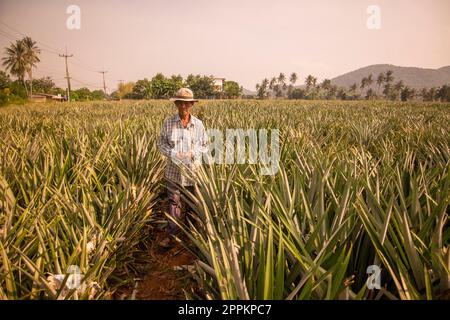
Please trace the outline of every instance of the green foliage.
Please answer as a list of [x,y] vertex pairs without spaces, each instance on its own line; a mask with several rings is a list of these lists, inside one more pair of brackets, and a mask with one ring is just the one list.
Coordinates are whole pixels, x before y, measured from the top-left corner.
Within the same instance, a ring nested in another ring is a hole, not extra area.
[[[71,101],[72,99],[75,101],[84,101],[89,100],[90,96],[90,91],[88,88],[84,87],[79,89],[71,91]],[[76,100],[75,98],[76,96]]]
[[371,100],[376,98],[377,96],[375,92],[371,87],[368,91],[367,89],[366,97],[364,97],[368,100]]
[[197,98],[209,99],[215,97],[216,93],[214,87],[214,81],[212,76],[206,76],[196,75],[190,74],[186,79],[185,83],[187,87],[189,87],[194,93]]
[[[198,177],[198,197],[187,196],[197,215],[196,224],[184,227],[199,259],[194,276],[201,289],[200,298],[229,299],[441,299],[449,289],[450,234],[448,208],[450,199],[449,104],[348,101],[240,101],[200,101],[192,111],[201,110],[206,128],[280,128],[280,169],[274,176],[260,176],[260,164],[222,165],[204,166]],[[54,104],[42,106],[8,107],[0,109],[0,165],[0,282],[0,299],[56,298],[59,294],[50,286],[49,274],[63,273],[69,265],[79,265],[88,285],[99,283],[100,291],[81,293],[80,298],[109,298],[120,284],[129,279],[137,244],[144,236],[158,196],[165,193],[159,184],[163,176],[164,162],[155,145],[162,121],[169,113],[166,101],[132,102]],[[383,272],[381,291],[368,291],[365,285],[367,266],[381,265]],[[73,292],[63,298],[77,298]]]
[[132,93],[132,97],[135,99],[150,99],[151,97],[151,82],[146,78],[142,79],[144,80],[138,80],[133,87]]
[[118,84],[117,95],[119,99],[128,98],[130,98],[133,91],[134,82],[130,82],[124,83],[122,82]]
[[[5,160],[0,163],[0,299],[89,299],[110,298],[117,287],[131,281],[130,268],[134,262],[138,243],[146,236],[146,225],[153,213],[163,171],[163,160],[156,147],[156,139],[160,123],[164,116],[161,108],[151,116],[147,113],[149,108],[142,104],[138,111],[126,104],[102,103],[77,103],[65,104],[55,103],[47,105],[28,105],[24,107],[8,107],[0,109],[0,156]],[[84,276],[79,290],[59,290],[52,279],[52,275],[65,273],[70,265],[77,265]],[[126,113],[132,121],[124,127],[121,120]]]
[[0,89],[4,89],[4,88],[8,87],[11,82],[11,80],[8,74],[3,71],[0,71]]
[[443,85],[438,91],[437,95],[438,97],[441,101],[450,102],[450,85]]
[[24,104],[27,100],[27,94],[23,85],[18,81],[13,81],[11,82],[8,76],[3,76],[0,78],[2,82],[0,90],[0,105],[15,104]]
[[105,99],[105,95],[103,90],[98,90],[90,91],[88,88],[84,87],[79,89],[71,91],[71,100],[74,101],[97,101]]
[[91,91],[90,94],[90,100],[101,100],[105,99],[105,94],[103,90],[97,89],[98,90]]
[[183,86],[182,80],[181,76],[173,76],[170,78],[165,77],[162,73],[158,73],[153,77],[151,81],[150,88],[152,98],[157,99],[167,99],[173,96],[177,90]]
[[29,67],[29,63],[27,54],[27,50],[24,44],[21,40],[17,40],[17,41],[10,44],[10,46],[5,48],[5,56],[2,58],[3,64],[10,73],[21,81],[24,81],[25,74]]
[[304,99],[306,98],[306,94],[305,90],[297,88],[293,90],[290,96],[288,97],[291,99]]
[[[450,104],[425,105],[384,102],[281,102],[272,101],[228,104],[210,103],[204,114],[205,124],[223,130],[227,128],[266,128],[270,125],[281,130],[281,155],[279,172],[273,176],[260,176],[259,165],[206,165],[198,176],[198,196],[189,198],[199,218],[184,231],[196,245],[199,258],[197,278],[203,289],[201,298],[218,299],[441,299],[448,293],[450,270],[450,234],[448,208],[450,200],[450,155],[448,151]],[[379,265],[383,271],[380,291],[366,290],[367,270],[368,265]]]
[[[11,43],[10,46],[5,48],[5,56],[2,58],[3,64],[10,73],[21,81],[28,96],[28,89],[25,80],[25,74],[28,74],[30,80],[30,84],[32,84],[32,70],[36,65],[36,63],[40,62],[39,55],[41,52],[39,48],[37,47],[36,42],[26,35],[24,38]],[[32,90],[32,86],[30,86],[30,91]]]
[[229,99],[233,99],[237,98],[241,96],[242,92],[241,88],[237,82],[233,81],[225,81],[223,90],[224,90],[225,97]]
[[72,91],[70,94],[70,100],[74,102],[79,101],[80,99],[80,97],[79,97],[77,92],[76,91]]
[[406,86],[401,90],[401,94],[400,96],[402,101],[407,101],[413,99],[415,95],[415,90],[410,88],[407,86]]
[[44,77],[37,79],[33,79],[33,92],[36,93],[44,93],[51,94],[55,88],[55,84],[52,79],[51,77]]

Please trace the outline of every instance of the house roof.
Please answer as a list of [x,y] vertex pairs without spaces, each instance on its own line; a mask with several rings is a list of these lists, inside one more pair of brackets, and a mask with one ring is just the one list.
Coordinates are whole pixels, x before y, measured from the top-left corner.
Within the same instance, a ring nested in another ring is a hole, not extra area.
[[56,95],[43,93],[35,93],[30,96],[32,97],[57,97]]

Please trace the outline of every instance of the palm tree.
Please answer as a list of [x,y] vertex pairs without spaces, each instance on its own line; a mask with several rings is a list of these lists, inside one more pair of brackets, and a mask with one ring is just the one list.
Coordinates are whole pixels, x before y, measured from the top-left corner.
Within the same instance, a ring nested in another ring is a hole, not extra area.
[[277,98],[282,97],[282,90],[280,86],[280,84],[276,84],[274,87],[275,97]]
[[277,81],[277,78],[276,77],[272,77],[268,85],[270,91],[273,91]]
[[266,98],[268,96],[269,92],[268,93],[267,88],[269,84],[269,80],[266,78],[264,78],[261,85],[263,97]]
[[[335,99],[338,89],[337,85],[333,85],[331,83],[327,90],[326,99]],[[324,86],[324,84],[321,85]]]
[[386,99],[388,99],[392,97],[392,86],[390,82],[386,82],[385,86],[384,84],[383,94],[384,94]]
[[365,99],[366,98],[367,100],[372,99],[376,97],[374,90],[371,88],[370,87],[367,91]]
[[367,78],[365,77],[363,77],[361,81],[361,83],[360,88],[363,89],[366,87],[367,83]]
[[313,98],[315,98],[315,94],[317,82],[317,78],[313,77],[312,75],[308,75],[306,79],[305,80],[307,93],[309,94],[312,87]]
[[307,91],[308,91],[308,93],[311,88],[315,89],[317,82],[317,78],[313,77],[312,75],[308,75],[306,79],[305,80]]
[[318,98],[316,97],[317,91],[316,89],[317,85],[317,78],[315,77],[313,77],[312,82],[313,91],[314,99]]
[[373,76],[371,73],[366,79],[366,83],[369,88],[373,83],[374,79],[373,81]]
[[28,60],[27,51],[21,40],[17,40],[15,43],[11,43],[10,46],[5,48],[5,52],[6,56],[2,58],[3,64],[6,68],[6,70],[10,72],[10,74],[17,77],[23,84],[25,88],[26,93],[28,96],[28,89],[24,80],[25,74],[28,69]]
[[414,98],[415,92],[415,90],[410,88],[407,86],[406,86],[401,90],[400,97],[402,101],[407,101],[413,98]]
[[395,85],[395,87],[394,85],[395,90],[400,91],[404,88],[404,84],[402,80],[399,80]]
[[326,90],[328,90],[331,86],[331,80],[327,79],[324,79],[322,83],[322,88]]
[[322,84],[319,86],[324,89],[325,93],[325,96],[328,97],[331,86],[331,80],[327,79],[323,79]]
[[366,87],[370,87],[373,83],[373,81],[372,74],[368,75],[370,76],[364,77],[362,78],[360,87],[362,90]]
[[385,80],[385,75],[382,71],[378,76],[376,82],[378,86],[378,89],[377,94],[381,93],[380,92],[381,86],[384,82]]
[[290,75],[290,82],[292,85],[296,85],[295,84],[298,78],[297,74],[294,72]]
[[276,91],[276,96],[279,97],[283,96],[283,92],[285,92],[287,88],[286,83],[285,84],[286,77],[284,73],[280,73],[277,79],[278,81],[279,87],[281,87],[281,89],[279,88],[277,93]]
[[35,67],[37,62],[41,62],[38,56],[39,55],[41,51],[40,50],[36,45],[36,41],[32,40],[30,37],[26,36],[26,37],[22,39],[22,42],[24,46],[25,46],[27,59],[28,63],[27,70],[26,70],[29,76],[30,82],[30,95],[31,97],[33,91],[32,84],[33,80],[32,75],[32,71],[33,67]]
[[383,94],[385,95],[386,99],[392,99],[393,97],[393,88],[391,83],[392,83],[394,79],[392,70],[388,70],[385,74],[385,80],[384,78],[385,84]]
[[394,79],[393,75],[393,71],[392,70],[388,70],[387,72],[386,70],[385,78],[385,82],[388,83],[392,82]]
[[286,78],[284,74],[285,73],[280,73],[278,77],[278,80],[280,84],[283,84],[284,83]]
[[354,83],[354,84],[350,86],[350,93],[351,91],[354,95],[355,94],[358,86],[357,87],[357,83]]
[[308,75],[305,80],[306,88],[306,89],[308,93],[312,85],[313,80],[313,76],[312,75]]
[[257,94],[256,92],[256,94],[258,98],[263,99],[264,97],[263,88],[261,83],[261,86],[258,82],[255,87],[256,87]]
[[345,89],[343,88],[339,88],[337,93],[337,97],[342,100],[346,100],[347,98],[347,94]]
[[400,80],[394,85],[394,89],[396,93],[396,95],[399,95],[401,99],[401,93],[403,89],[405,86],[402,80]]

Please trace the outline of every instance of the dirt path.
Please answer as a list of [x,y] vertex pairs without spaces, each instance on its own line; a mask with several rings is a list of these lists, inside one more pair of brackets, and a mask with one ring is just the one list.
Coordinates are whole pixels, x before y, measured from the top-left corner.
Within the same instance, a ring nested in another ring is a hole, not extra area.
[[[179,242],[169,249],[161,248],[158,243],[165,237],[165,231],[158,227],[159,222],[165,221],[163,210],[157,209],[155,215],[155,222],[149,228],[149,237],[145,242],[146,252],[142,253],[143,259],[135,268],[140,271],[134,287],[130,287],[122,288],[116,292],[115,299],[159,300],[175,300],[186,299],[185,291],[191,293],[196,290],[195,281],[186,266],[193,266],[196,257],[184,246],[189,245],[188,241],[184,235],[179,236],[184,245]],[[165,208],[167,204],[166,200],[161,200],[157,208]]]
[[146,275],[138,285],[136,299],[158,299],[162,300],[179,299],[185,299],[185,294],[183,290],[189,291],[194,289],[194,283],[192,279],[192,274],[182,266],[193,265],[195,258],[183,245],[178,243],[173,247],[169,249],[161,249],[158,244],[161,239],[166,235],[161,231],[155,234],[155,239],[149,249],[149,259],[150,267]]

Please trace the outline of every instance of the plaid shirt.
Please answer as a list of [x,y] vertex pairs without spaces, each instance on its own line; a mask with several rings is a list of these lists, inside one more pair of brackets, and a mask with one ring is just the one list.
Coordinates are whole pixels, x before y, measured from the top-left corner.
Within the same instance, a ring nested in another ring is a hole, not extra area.
[[[187,172],[182,172],[181,167],[185,166],[189,169],[195,171],[201,163],[203,155],[208,149],[208,139],[202,121],[190,114],[190,119],[185,129],[182,125],[181,120],[178,114],[165,119],[161,130],[157,145],[161,153],[168,158],[165,176],[168,179],[184,186],[193,185],[193,181],[187,174]],[[190,151],[193,153],[193,159],[189,159],[179,160],[176,156],[179,151],[185,153]]]

